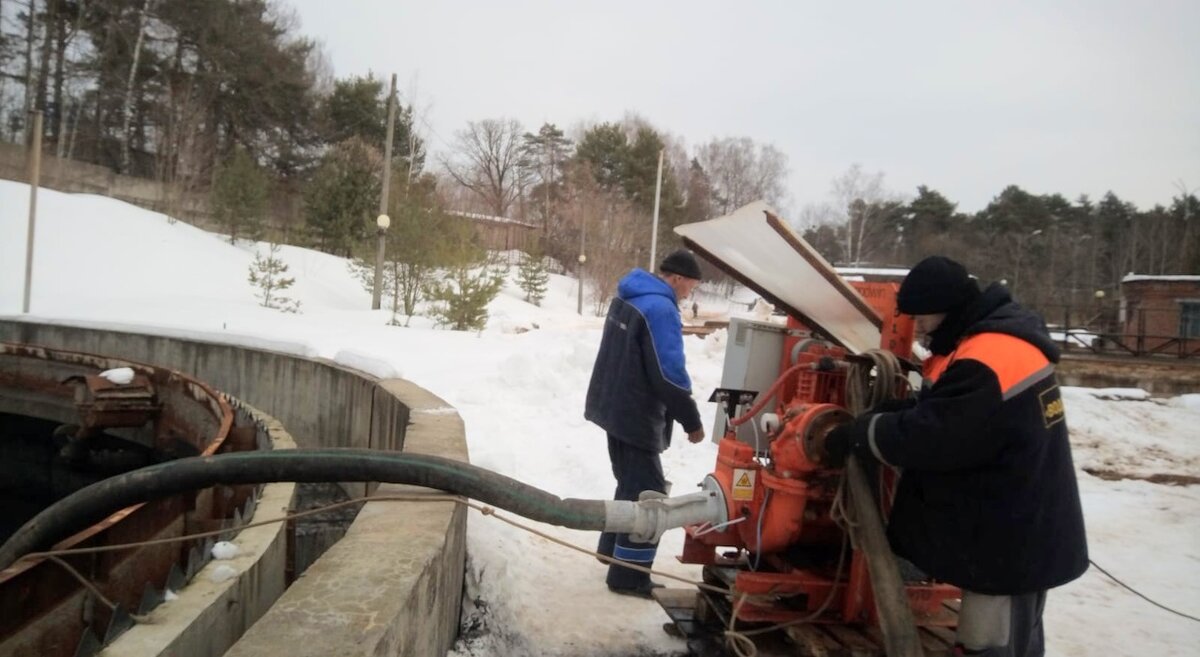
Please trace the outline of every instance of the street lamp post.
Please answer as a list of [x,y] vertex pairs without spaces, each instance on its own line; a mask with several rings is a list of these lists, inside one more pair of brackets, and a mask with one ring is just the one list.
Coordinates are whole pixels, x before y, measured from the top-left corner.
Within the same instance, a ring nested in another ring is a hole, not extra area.
[[578,287],[577,310],[577,314],[582,315],[583,282],[583,268],[586,261],[586,255],[581,252],[578,258]]
[[658,223],[659,217],[659,207],[660,203],[664,153],[666,149],[660,149],[657,170],[654,210],[652,225],[651,246],[649,263],[647,268],[649,272],[654,270],[656,255]]
[[381,191],[377,221],[378,229],[378,241],[377,254],[372,295],[372,310],[378,310],[381,306],[381,284],[384,250],[384,234],[390,223],[390,219],[386,214],[388,208],[390,184],[392,175],[392,143],[393,139],[396,108],[396,74],[392,73],[387,108],[387,119],[383,167],[381,177]]
[[585,217],[581,216],[580,223],[580,239],[577,274],[578,272],[578,285],[577,314],[582,316],[583,278],[583,269],[587,259],[585,253],[586,231]]
[[[1071,241],[1071,257],[1069,265],[1070,269],[1070,294],[1068,302],[1073,305],[1077,294],[1080,290],[1077,261],[1077,248],[1080,243],[1091,240],[1092,234],[1084,234],[1077,239]],[[1088,281],[1089,286],[1092,281]]]
[[372,309],[380,309],[381,305],[381,297],[382,273],[384,261],[386,232],[390,225],[390,217],[386,214],[379,214],[376,221],[377,227],[377,245],[372,293]]
[[1119,326],[1110,325],[1104,311],[1104,305],[1105,291],[1101,289],[1096,289],[1092,297],[1094,301],[1091,305],[1090,313],[1092,317],[1088,322],[1089,326],[1093,332],[1099,333],[1099,336],[1093,340],[1093,347],[1099,351],[1103,351],[1105,347],[1105,334],[1123,332],[1123,328]]

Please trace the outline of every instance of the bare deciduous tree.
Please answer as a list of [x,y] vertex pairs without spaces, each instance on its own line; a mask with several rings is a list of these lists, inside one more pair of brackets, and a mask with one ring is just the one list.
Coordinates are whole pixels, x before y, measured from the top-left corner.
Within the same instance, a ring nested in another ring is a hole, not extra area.
[[749,137],[715,139],[697,149],[697,159],[711,181],[714,191],[714,208],[722,214],[726,214],[754,200],[764,200],[777,208],[785,198],[785,179],[787,172],[787,157],[772,144],[757,144]]
[[841,176],[833,181],[831,189],[834,215],[840,223],[844,224],[844,257],[848,264],[859,265],[869,254],[869,246],[882,227],[889,205],[899,201],[898,196],[888,191],[884,185],[882,171],[871,174],[864,173],[861,166],[855,163]]
[[[574,234],[570,237],[576,246],[582,243],[587,260],[582,272],[582,278],[590,289],[588,296],[596,316],[604,313],[620,278],[639,262],[648,247],[644,231],[638,231],[639,217],[630,203],[618,191],[606,189],[597,182],[586,165],[574,162],[567,170],[568,185],[561,209],[562,219],[561,226],[569,226]],[[581,243],[580,230],[584,235]]]
[[35,22],[36,8],[35,0],[28,0],[26,17],[26,38],[24,59],[25,63],[24,70],[24,110],[23,119],[26,123],[24,133],[26,143],[31,143],[32,122],[28,121],[28,114],[34,109],[35,87],[36,81],[33,60],[33,49],[36,36]]
[[524,152],[523,129],[518,121],[511,119],[487,119],[469,123],[467,129],[457,132],[454,158],[442,160],[446,170],[457,183],[470,191],[483,202],[487,211],[496,216],[507,216],[510,209],[517,200],[526,182],[522,177],[530,174],[532,169],[523,162]]
[[130,126],[133,116],[134,86],[146,30],[147,14],[150,8],[152,0],[144,0],[138,15],[138,29],[123,100],[122,105],[122,114],[123,120],[121,136],[122,144],[120,167],[122,172],[128,172],[130,167]]
[[828,203],[810,203],[803,206],[800,210],[796,218],[792,223],[793,227],[802,230],[814,229],[820,226],[834,222],[837,214],[833,207]]
[[618,282],[623,276],[640,263],[648,250],[648,244],[637,237],[643,233],[639,215],[629,202],[605,193],[604,211],[595,218],[594,230],[589,227],[588,261],[585,277],[591,287],[590,294],[595,315],[602,316],[606,311],[610,300],[615,295]]
[[1191,236],[1193,219],[1192,214],[1192,202],[1194,198],[1194,194],[1200,187],[1189,188],[1183,180],[1179,179],[1173,184],[1180,193],[1177,204],[1181,210],[1181,215],[1180,229],[1181,237],[1178,243],[1179,249],[1176,266],[1182,271],[1187,271],[1189,266],[1194,261],[1190,253],[1197,249]]

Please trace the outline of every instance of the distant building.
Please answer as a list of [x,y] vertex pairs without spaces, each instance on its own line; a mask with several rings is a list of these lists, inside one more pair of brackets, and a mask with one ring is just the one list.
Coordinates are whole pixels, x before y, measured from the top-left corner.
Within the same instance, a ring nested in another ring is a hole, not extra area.
[[845,266],[834,266],[835,270],[840,276],[848,281],[879,282],[890,282],[901,283],[909,272],[909,268],[893,267],[867,267]]
[[1118,320],[1124,334],[1137,337],[1145,350],[1169,353],[1189,353],[1200,348],[1200,275],[1157,276],[1130,274],[1122,278]]
[[534,224],[506,217],[452,210],[447,213],[452,215],[472,220],[476,228],[476,233],[479,238],[481,246],[489,250],[498,251],[520,250],[528,251],[538,237],[537,232],[539,227]]

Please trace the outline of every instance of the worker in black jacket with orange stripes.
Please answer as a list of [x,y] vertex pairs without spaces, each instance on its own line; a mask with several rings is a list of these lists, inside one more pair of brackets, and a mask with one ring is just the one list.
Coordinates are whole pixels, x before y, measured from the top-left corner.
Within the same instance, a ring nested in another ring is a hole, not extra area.
[[902,469],[887,530],[893,551],[935,578],[964,589],[957,638],[957,655],[1039,657],[1044,654],[1042,615],[1047,590],[1078,578],[1088,566],[1083,516],[1071,454],[1063,404],[1054,369],[1060,354],[1039,316],[1015,303],[1005,287],[995,283],[982,292],[961,264],[936,255],[919,262],[904,280],[897,295],[898,311],[915,316],[918,337],[925,339],[932,356],[924,362],[925,387],[911,407],[891,412],[869,412],[830,434],[826,448],[835,462],[853,453]]

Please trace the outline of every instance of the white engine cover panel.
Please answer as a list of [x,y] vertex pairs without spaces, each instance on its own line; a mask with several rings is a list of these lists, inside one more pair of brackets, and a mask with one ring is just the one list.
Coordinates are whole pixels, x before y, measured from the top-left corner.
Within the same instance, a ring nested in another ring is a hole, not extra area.
[[706,221],[678,226],[675,230],[692,249],[762,295],[769,301],[855,353],[880,347],[882,321],[861,296],[834,271],[833,267],[771,210],[765,202],[755,201],[725,216]]

